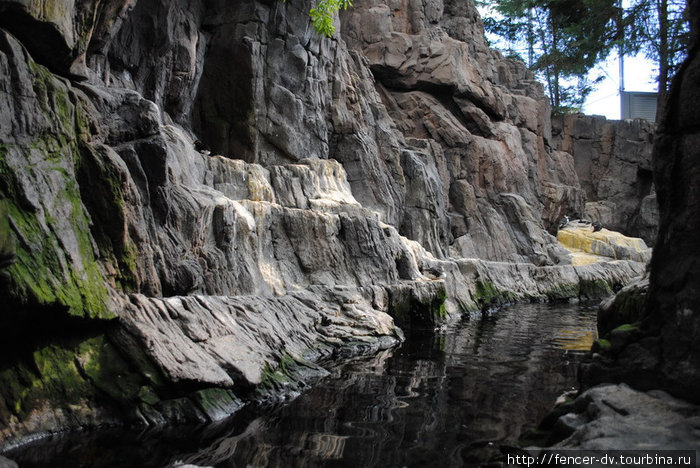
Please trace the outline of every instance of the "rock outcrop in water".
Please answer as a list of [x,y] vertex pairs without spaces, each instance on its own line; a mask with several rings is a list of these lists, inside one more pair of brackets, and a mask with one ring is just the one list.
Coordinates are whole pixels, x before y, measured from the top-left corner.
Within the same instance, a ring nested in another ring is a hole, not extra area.
[[651,251],[642,239],[625,236],[617,232],[603,228],[596,230],[590,222],[571,222],[557,231],[557,238],[559,243],[569,250],[572,256],[572,265],[584,265],[589,263],[613,259],[632,260],[647,263],[651,257]]
[[[331,40],[315,35],[307,15],[311,2],[143,0],[80,1],[71,9],[49,1],[24,2],[0,1],[0,191],[7,221],[2,234],[11,261],[1,281],[7,304],[0,318],[4,364],[0,372],[0,439],[17,439],[27,434],[111,422],[157,424],[168,421],[211,421],[233,412],[245,400],[298,391],[304,380],[325,373],[316,362],[326,357],[379,349],[395,344],[402,336],[398,326],[431,326],[448,315],[503,301],[600,296],[620,287],[644,271],[642,263],[622,262],[574,267],[548,231],[564,213],[583,209],[583,196],[570,155],[552,149],[548,108],[540,87],[521,64],[505,59],[485,46],[480,20],[471,2],[443,1],[382,3],[362,0],[342,16],[341,36]],[[212,156],[199,152],[192,142],[199,139],[212,149]]]

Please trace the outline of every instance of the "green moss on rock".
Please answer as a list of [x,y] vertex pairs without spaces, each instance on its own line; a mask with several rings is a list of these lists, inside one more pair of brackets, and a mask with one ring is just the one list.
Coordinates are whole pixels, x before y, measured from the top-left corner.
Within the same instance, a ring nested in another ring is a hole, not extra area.
[[639,331],[640,329],[639,323],[635,323],[633,324],[624,324],[617,327],[610,332],[614,333]]
[[473,297],[477,303],[482,302],[487,303],[494,299],[498,299],[500,295],[498,290],[493,283],[489,281],[477,280],[475,284],[475,288],[476,292]]
[[64,310],[71,315],[95,318],[111,318],[115,316],[106,308],[108,299],[104,276],[98,266],[89,227],[90,223],[82,203],[75,177],[75,164],[79,160],[76,134],[83,135],[87,130],[77,128],[78,122],[86,121],[76,116],[84,112],[73,103],[77,98],[68,92],[68,88],[43,67],[30,62],[39,109],[46,124],[41,134],[31,143],[24,145],[5,145],[0,156],[0,197],[4,198],[10,226],[17,241],[17,261],[8,270],[10,299],[20,306],[51,306],[52,310]]
[[[94,389],[81,372],[81,363],[89,363],[93,357],[95,349],[100,347],[97,343],[89,340],[75,347],[58,345],[47,345],[33,351],[29,361],[23,361],[0,372],[0,392],[5,408],[10,410],[12,414],[21,420],[25,418],[33,411],[39,409],[47,402],[56,409],[75,407],[79,407],[94,393]],[[3,419],[9,418],[10,414],[3,414]]]
[[605,302],[601,307],[598,313],[598,330],[603,337],[616,328],[626,324],[643,324],[645,320],[647,306],[648,278],[640,280],[625,287],[618,292],[613,299]]
[[243,402],[229,389],[211,388],[194,392],[190,397],[198,406],[200,410],[208,416],[210,420],[214,421],[222,419],[229,416],[243,406]]
[[265,365],[263,371],[261,382],[261,387],[279,390],[281,387],[293,385],[295,382],[294,374],[298,365],[294,357],[285,352],[276,367],[267,362]]
[[[107,308],[108,297],[104,278],[96,262],[89,234],[88,222],[80,204],[74,197],[74,193],[69,186],[63,193],[72,205],[70,220],[59,220],[48,218],[21,208],[11,200],[7,201],[9,221],[18,240],[16,252],[17,261],[8,268],[11,295],[18,302],[25,305],[62,306],[71,315],[93,318],[113,318],[114,316]],[[65,227],[61,222],[69,222],[80,259],[73,259],[67,256],[61,240],[56,233]]]
[[494,283],[488,280],[478,279],[475,282],[475,290],[472,295],[476,309],[483,309],[491,305],[507,304],[516,301],[517,297],[510,291],[504,291],[497,288]]
[[404,328],[423,327],[431,327],[443,321],[447,316],[446,306],[447,294],[444,283],[428,283],[431,289],[414,289],[414,285],[395,285],[389,288],[389,312],[397,326]]
[[149,405],[154,405],[158,403],[160,399],[155,392],[150,386],[144,386],[141,386],[138,392],[138,399],[142,402]]
[[580,297],[583,299],[599,299],[607,297],[613,294],[613,290],[609,282],[603,279],[580,279]]
[[0,373],[0,427],[6,427],[33,417],[42,419],[47,412],[52,415],[47,421],[48,429],[67,424],[84,424],[93,420],[93,411],[97,408],[107,408],[128,419],[139,403],[157,404],[160,400],[146,377],[140,373],[134,371],[115,346],[103,333],[84,338],[73,338],[64,342],[42,345],[8,363]]
[[611,343],[609,340],[605,339],[600,339],[595,341],[592,350],[595,352],[606,352],[610,350],[611,348]]
[[93,221],[91,231],[100,251],[101,260],[114,263],[116,274],[115,281],[125,291],[138,291],[138,256],[137,249],[128,234],[126,216],[126,204],[124,200],[123,186],[126,175],[122,174],[116,165],[111,162],[105,150],[100,148],[94,149],[84,144],[80,150],[81,158],[78,164],[78,178],[83,199]]

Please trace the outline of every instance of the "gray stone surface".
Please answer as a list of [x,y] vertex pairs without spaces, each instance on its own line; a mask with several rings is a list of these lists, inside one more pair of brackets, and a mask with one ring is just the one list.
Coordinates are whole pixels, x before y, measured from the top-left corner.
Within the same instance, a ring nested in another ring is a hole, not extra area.
[[[471,3],[430,1],[386,5],[368,0],[343,13],[340,36],[329,40],[313,33],[307,14],[312,2],[141,0],[89,3],[95,15],[78,29],[69,11],[58,16],[56,57],[84,56],[85,75],[66,73],[67,60],[46,59],[50,45],[0,32],[0,191],[15,239],[16,262],[0,285],[9,305],[0,326],[12,332],[4,347],[20,346],[27,351],[0,372],[0,385],[8,391],[0,401],[0,439],[16,439],[30,433],[97,425],[100,421],[160,424],[170,421],[201,422],[220,418],[240,405],[238,394],[256,398],[300,390],[299,381],[324,373],[314,362],[325,356],[377,351],[401,340],[400,326],[433,326],[460,313],[514,300],[586,298],[604,295],[642,271],[643,264],[622,262],[573,268],[548,231],[564,212],[582,208],[583,197],[569,154],[551,150],[548,110],[542,91],[524,67],[486,48],[477,12]],[[209,156],[195,150],[193,141],[200,138],[214,150]],[[28,10],[12,7],[18,17],[37,22]],[[35,337],[36,323],[45,324],[44,336]],[[2,12],[16,1],[0,1]]]
[[18,467],[17,463],[13,461],[2,456],[0,456],[0,468],[16,468]]
[[[407,186],[406,208],[401,233],[421,242],[437,256],[476,257],[493,260],[541,263],[554,261],[547,255],[554,240],[545,231],[553,227],[565,211],[583,210],[583,198],[570,155],[550,149],[549,109],[541,87],[521,63],[507,60],[487,47],[483,39],[483,26],[472,2],[409,2],[405,5],[388,6],[379,1],[365,0],[342,16],[343,36],[351,49],[361,51],[367,61],[390,116],[414,154],[424,154],[429,177],[436,188],[424,200],[420,217],[412,210],[411,187]],[[410,181],[416,174],[405,164],[416,159],[403,157],[402,166]],[[432,211],[434,236],[428,236],[427,222]]]
[[574,411],[561,417],[557,423],[563,430],[566,426],[573,432],[566,439],[554,445],[555,449],[608,450],[696,450],[700,444],[700,407],[675,398],[662,391],[639,392],[624,384],[614,385],[607,384],[591,388],[578,397],[572,404]]
[[319,286],[278,297],[267,298],[251,296],[180,296],[164,298],[150,298],[140,295],[130,296],[121,313],[125,329],[131,333],[173,384],[196,383],[203,386],[248,388],[263,384],[273,370],[289,356],[299,360],[318,360],[319,354],[328,356],[344,346],[364,346],[366,351],[384,349],[395,345],[403,335],[395,329],[392,318],[382,310],[387,302],[373,297],[379,290],[358,291],[354,288],[324,288]]
[[622,121],[608,120],[601,116],[576,115],[557,116],[552,120],[553,130],[552,146],[573,156],[576,173],[585,192],[587,201],[584,212],[568,213],[573,217],[583,216],[587,219],[600,222],[609,229],[621,232],[627,236],[643,238],[648,244],[653,245],[658,227],[658,212],[652,174],[652,143],[656,127],[654,123],[639,119]]

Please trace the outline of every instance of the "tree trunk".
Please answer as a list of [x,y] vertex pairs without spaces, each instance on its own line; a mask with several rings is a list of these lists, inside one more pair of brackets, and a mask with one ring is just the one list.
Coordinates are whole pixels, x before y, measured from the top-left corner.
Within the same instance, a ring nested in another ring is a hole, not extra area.
[[659,65],[658,88],[657,109],[662,109],[665,102],[668,88],[669,72],[669,48],[668,35],[669,31],[668,18],[668,0],[657,0],[657,12],[659,24]]
[[550,25],[552,42],[551,47],[551,61],[550,61],[553,72],[553,81],[554,89],[553,93],[554,107],[555,111],[559,111],[561,104],[560,77],[560,71],[558,61],[559,61],[558,44],[558,27],[553,18],[550,17]]
[[527,14],[527,33],[528,55],[528,68],[531,69],[533,65],[534,61],[534,37],[533,26],[532,9],[528,9]]

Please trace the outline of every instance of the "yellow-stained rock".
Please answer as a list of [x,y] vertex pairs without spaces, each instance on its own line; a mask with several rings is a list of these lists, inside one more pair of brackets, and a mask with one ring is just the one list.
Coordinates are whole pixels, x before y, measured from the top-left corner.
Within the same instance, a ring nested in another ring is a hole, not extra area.
[[558,242],[572,253],[572,265],[584,265],[600,261],[619,260],[630,260],[642,262],[647,262],[651,256],[651,251],[642,239],[625,236],[618,232],[605,229],[595,232],[590,224],[578,223],[570,223],[558,231],[557,236]]
[[608,257],[601,256],[599,255],[591,254],[578,250],[572,249],[567,247],[571,254],[571,264],[574,266],[582,266],[604,261],[608,261],[611,259]]

